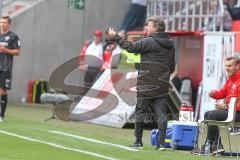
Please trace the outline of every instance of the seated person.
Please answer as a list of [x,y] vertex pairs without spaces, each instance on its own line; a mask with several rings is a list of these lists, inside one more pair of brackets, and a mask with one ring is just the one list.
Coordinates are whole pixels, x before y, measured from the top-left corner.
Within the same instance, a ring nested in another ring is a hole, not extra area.
[[80,54],[80,69],[82,70],[86,70],[86,72],[84,76],[84,86],[91,88],[91,87],[96,80],[100,73],[101,73],[100,70],[103,64],[104,55],[103,54],[103,48],[102,37],[103,35],[101,31],[97,29],[98,30],[95,30],[92,41],[87,41],[84,46]]
[[[209,120],[214,120],[223,121],[227,119],[228,113],[228,106],[231,97],[239,97],[240,95],[240,60],[237,56],[233,57],[227,57],[225,60],[225,69],[228,75],[228,78],[226,82],[223,87],[219,90],[213,90],[209,92],[209,96],[214,99],[218,100],[221,99],[225,99],[226,104],[216,104],[216,108],[217,109],[206,112],[204,116],[204,119]],[[221,140],[220,138],[218,150],[217,149],[217,145],[219,134],[219,129],[217,125],[208,125],[207,128],[208,129],[207,134],[207,138],[201,150],[195,150],[194,149],[193,154],[209,154],[209,153],[213,155],[223,153],[224,151],[223,145],[221,144]],[[236,109],[236,114],[235,121],[240,122],[240,102],[239,100]]]

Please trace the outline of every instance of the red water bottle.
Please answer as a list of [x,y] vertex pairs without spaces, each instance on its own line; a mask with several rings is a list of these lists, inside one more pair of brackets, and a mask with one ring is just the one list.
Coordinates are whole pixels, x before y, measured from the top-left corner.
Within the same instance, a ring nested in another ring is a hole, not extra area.
[[189,102],[185,102],[181,105],[179,113],[179,121],[193,121],[193,107],[191,103]]

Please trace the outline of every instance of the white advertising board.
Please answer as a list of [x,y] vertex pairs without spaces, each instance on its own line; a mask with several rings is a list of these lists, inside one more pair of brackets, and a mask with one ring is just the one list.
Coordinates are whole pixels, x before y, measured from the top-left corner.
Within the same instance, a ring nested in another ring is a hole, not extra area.
[[[99,107],[103,101],[108,101],[110,105],[115,105],[114,108],[110,112],[102,113],[101,116],[85,121],[87,122],[114,127],[122,128],[127,121],[134,112],[135,110],[136,96],[136,92],[134,92],[129,88],[129,84],[132,83],[131,86],[136,86],[136,80],[137,72],[132,72],[125,74],[120,71],[107,69],[103,73],[91,88],[99,91],[94,93],[94,94],[90,91],[85,95],[72,111],[72,114],[78,115],[82,113],[92,111]],[[128,100],[130,99],[132,103],[127,103],[127,100],[123,100],[124,95],[129,95]],[[113,98],[108,94],[101,94],[102,90],[112,94],[117,98]],[[115,86],[118,86],[117,92]],[[98,98],[100,94],[102,98]],[[116,76],[118,78],[112,78]],[[123,96],[118,96],[122,94]],[[127,94],[130,93],[132,94]]]

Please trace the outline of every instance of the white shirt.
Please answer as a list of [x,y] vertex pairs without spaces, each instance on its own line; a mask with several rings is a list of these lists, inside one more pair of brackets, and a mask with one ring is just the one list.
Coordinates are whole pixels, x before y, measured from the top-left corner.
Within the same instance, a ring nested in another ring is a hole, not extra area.
[[147,6],[147,1],[149,0],[132,0],[131,3],[136,4],[138,4],[142,6]]
[[86,55],[90,55],[95,56],[100,59],[103,60],[103,44],[101,43],[97,44],[94,42],[92,42],[88,47],[86,50]]
[[85,56],[86,54],[85,60],[85,64],[88,64],[89,66],[96,67],[100,67],[102,65],[103,61],[103,44],[101,43],[97,44],[94,42],[92,42],[88,47],[86,50]]

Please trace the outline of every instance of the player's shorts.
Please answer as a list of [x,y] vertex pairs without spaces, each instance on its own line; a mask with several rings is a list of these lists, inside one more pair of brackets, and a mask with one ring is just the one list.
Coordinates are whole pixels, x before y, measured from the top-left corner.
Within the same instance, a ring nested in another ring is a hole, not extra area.
[[0,88],[7,90],[10,90],[11,88],[11,72],[1,71],[0,72]]

